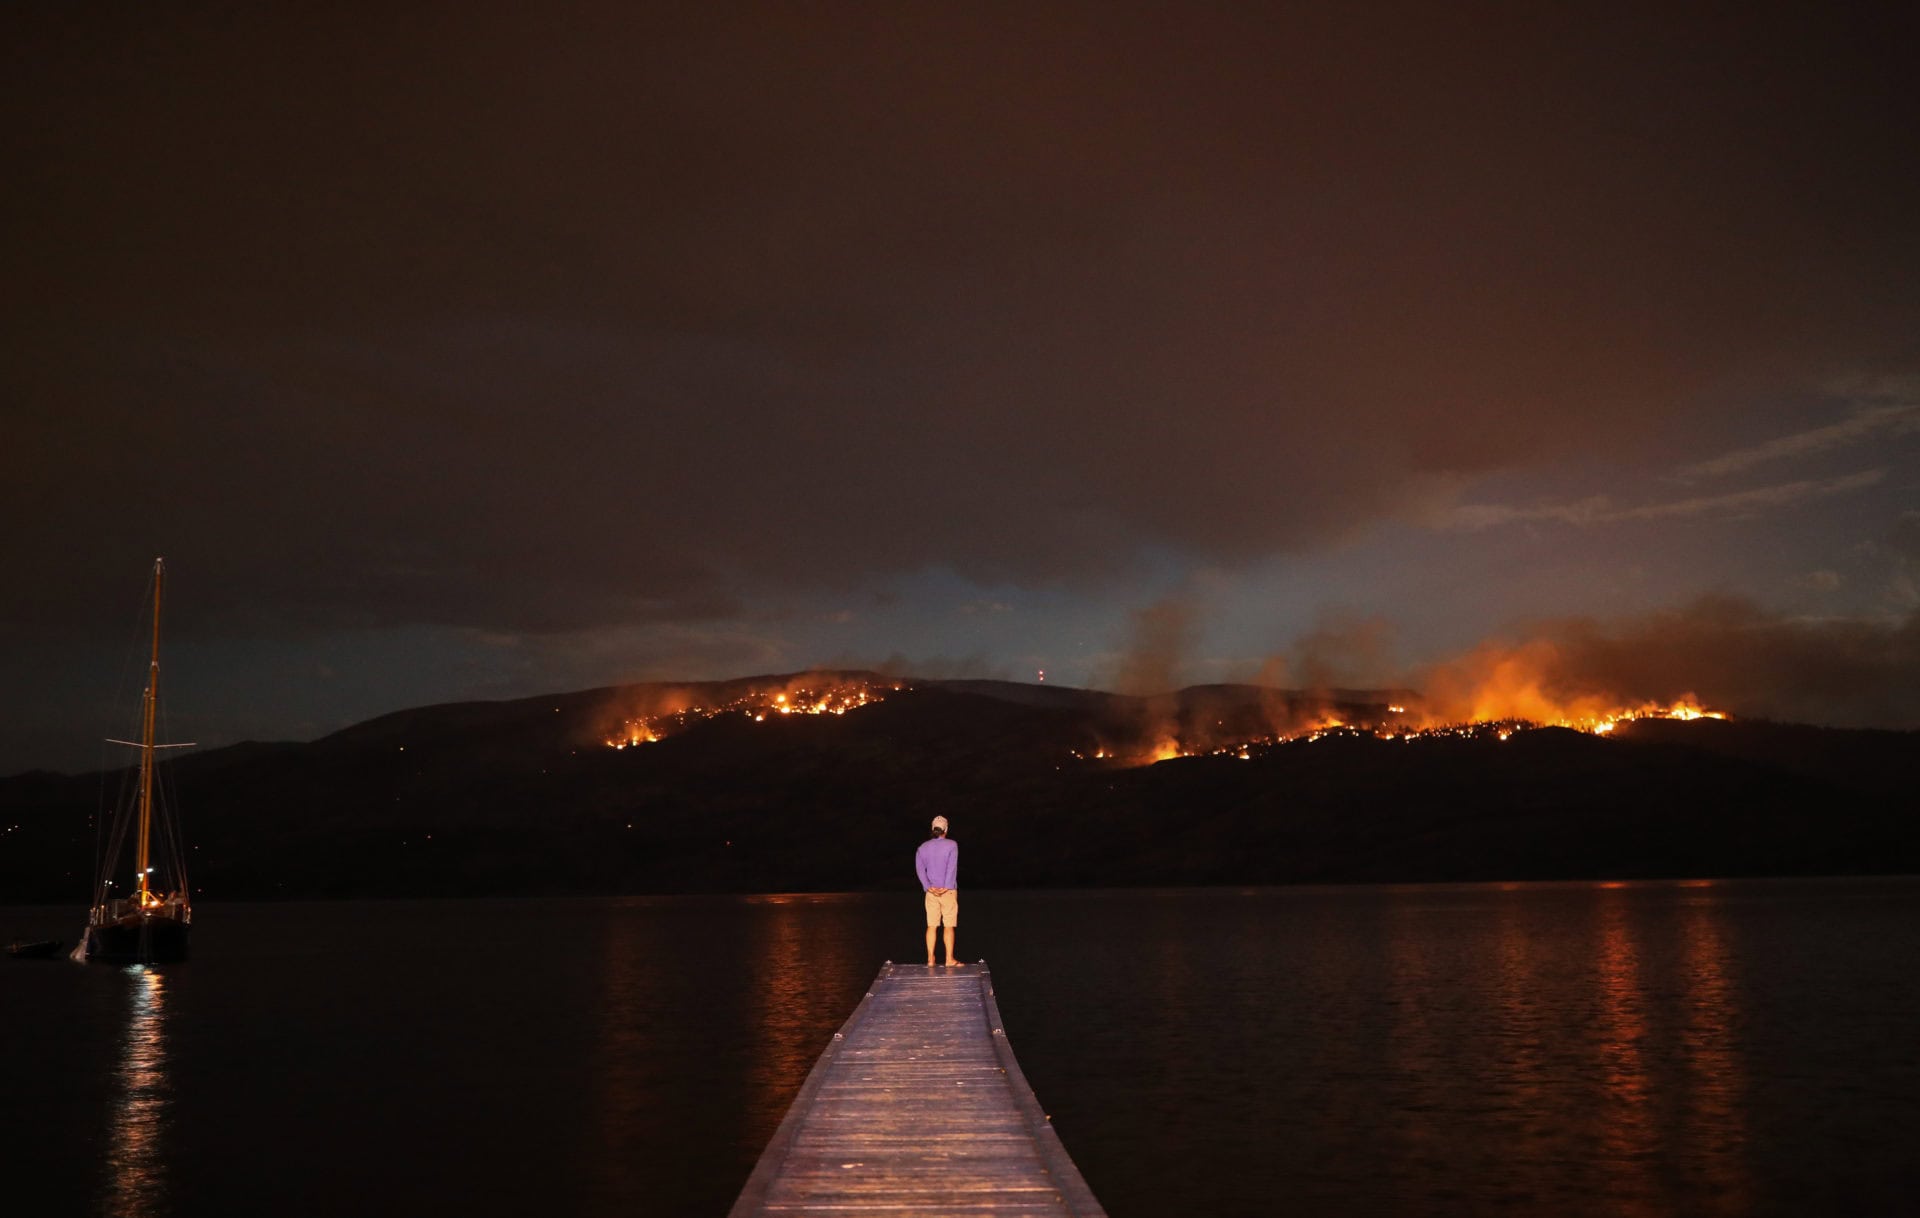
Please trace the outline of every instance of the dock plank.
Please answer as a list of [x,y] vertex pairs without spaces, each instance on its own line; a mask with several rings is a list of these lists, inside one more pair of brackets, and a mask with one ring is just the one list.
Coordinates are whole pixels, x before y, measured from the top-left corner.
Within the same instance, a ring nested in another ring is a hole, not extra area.
[[1001,1021],[990,972],[984,965],[947,968],[888,964],[817,1061],[731,1211],[732,1218],[760,1215],[915,1215],[1043,1215],[1105,1218],[1102,1209],[1061,1144],[1013,1056]]

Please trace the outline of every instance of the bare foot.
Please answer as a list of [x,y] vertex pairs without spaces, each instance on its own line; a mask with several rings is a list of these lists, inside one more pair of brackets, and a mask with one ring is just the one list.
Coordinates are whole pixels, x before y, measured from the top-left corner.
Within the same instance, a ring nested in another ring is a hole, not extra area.
[[927,967],[935,967],[935,960],[929,959],[927,963]]
[[963,967],[964,962],[949,960],[946,966],[956,968]]

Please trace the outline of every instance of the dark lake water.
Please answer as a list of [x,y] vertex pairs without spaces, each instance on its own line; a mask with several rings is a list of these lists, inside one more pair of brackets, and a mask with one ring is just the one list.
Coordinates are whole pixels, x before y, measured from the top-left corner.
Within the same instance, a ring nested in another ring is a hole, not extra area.
[[[989,960],[1012,1045],[1069,1149],[1114,1218],[1200,1214],[1796,1215],[1920,1213],[1920,879],[963,894],[961,956]],[[922,950],[918,892],[890,895],[202,906],[192,962],[150,970],[0,960],[0,1213],[30,1215],[723,1215],[809,1068],[885,959],[914,960]],[[79,910],[0,909],[0,936],[74,938]]]

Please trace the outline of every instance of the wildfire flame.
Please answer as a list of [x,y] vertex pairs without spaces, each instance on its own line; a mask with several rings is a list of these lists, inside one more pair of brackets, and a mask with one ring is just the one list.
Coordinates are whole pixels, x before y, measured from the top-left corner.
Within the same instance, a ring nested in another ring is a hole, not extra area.
[[1199,717],[1172,707],[1104,737],[1096,750],[1074,750],[1076,759],[1125,766],[1149,765],[1181,757],[1213,755],[1251,760],[1264,751],[1287,743],[1345,737],[1409,741],[1431,738],[1469,738],[1503,742],[1526,730],[1557,727],[1608,737],[1623,724],[1648,720],[1686,721],[1729,718],[1690,691],[1667,699],[1625,697],[1580,679],[1564,656],[1550,643],[1536,642],[1508,648],[1489,645],[1422,675],[1423,695],[1394,695],[1372,706],[1274,690],[1265,723],[1243,716],[1231,724],[1212,714]]
[[[1249,761],[1278,746],[1340,737],[1404,741],[1449,738],[1507,741],[1522,731],[1555,726],[1608,737],[1623,724],[1648,720],[1686,721],[1729,718],[1691,692],[1669,699],[1631,699],[1592,690],[1567,690],[1537,647],[1503,652],[1485,649],[1446,669],[1430,673],[1427,693],[1397,692],[1375,704],[1261,690],[1261,705],[1248,714],[1244,705],[1201,716],[1156,710],[1113,732],[1101,728],[1094,744],[1071,751],[1074,759],[1111,766],[1139,766],[1198,756],[1227,756]],[[758,723],[796,715],[842,715],[878,702],[904,685],[845,674],[818,674],[725,687],[725,695],[653,691],[644,705],[615,711],[602,737],[607,748],[624,749],[659,742],[703,720],[739,713]]]
[[1403,706],[1382,707],[1378,718],[1357,717],[1353,723],[1328,714],[1300,730],[1206,742],[1205,746],[1188,744],[1176,737],[1164,736],[1142,750],[1105,745],[1071,754],[1077,759],[1128,766],[1149,765],[1181,757],[1228,756],[1247,761],[1272,748],[1297,741],[1311,742],[1340,737],[1406,741],[1449,738],[1488,739],[1505,742],[1519,732],[1550,727],[1566,728],[1606,737],[1623,723],[1651,720],[1729,719],[1728,713],[1705,708],[1693,697],[1665,705],[1650,703],[1601,711],[1583,709],[1574,713],[1538,718],[1504,717],[1454,722],[1417,717]]
[[769,715],[839,715],[880,701],[903,687],[862,682],[841,682],[816,687],[801,682],[774,689],[757,689],[711,704],[682,704],[622,718],[603,741],[608,747],[622,749],[657,742],[697,722],[731,714],[743,714],[758,722],[766,722]]

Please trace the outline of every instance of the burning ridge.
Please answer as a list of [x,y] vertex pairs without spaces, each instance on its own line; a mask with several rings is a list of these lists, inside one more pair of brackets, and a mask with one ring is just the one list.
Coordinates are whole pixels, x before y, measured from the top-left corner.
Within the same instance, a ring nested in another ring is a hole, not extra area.
[[[1619,704],[1591,697],[1553,705],[1535,698],[1524,714],[1494,702],[1476,714],[1460,715],[1451,707],[1438,707],[1417,695],[1401,694],[1392,702],[1364,702],[1348,696],[1337,700],[1266,690],[1271,696],[1254,704],[1256,715],[1217,708],[1212,716],[1200,716],[1181,695],[1170,696],[1178,713],[1147,716],[1104,733],[1093,746],[1071,752],[1074,759],[1120,766],[1148,765],[1184,757],[1233,756],[1247,761],[1283,745],[1338,737],[1409,741],[1448,738],[1507,740],[1517,732],[1553,727],[1606,736],[1622,724],[1643,720],[1728,719],[1728,713],[1705,707],[1691,693],[1670,703]],[[1258,712],[1268,717],[1264,726],[1257,721]]]
[[655,689],[617,709],[601,737],[608,747],[623,749],[660,741],[697,722],[735,713],[759,722],[788,715],[840,715],[877,702],[905,687],[901,683],[870,675],[815,672],[784,678],[763,678],[712,686]]

